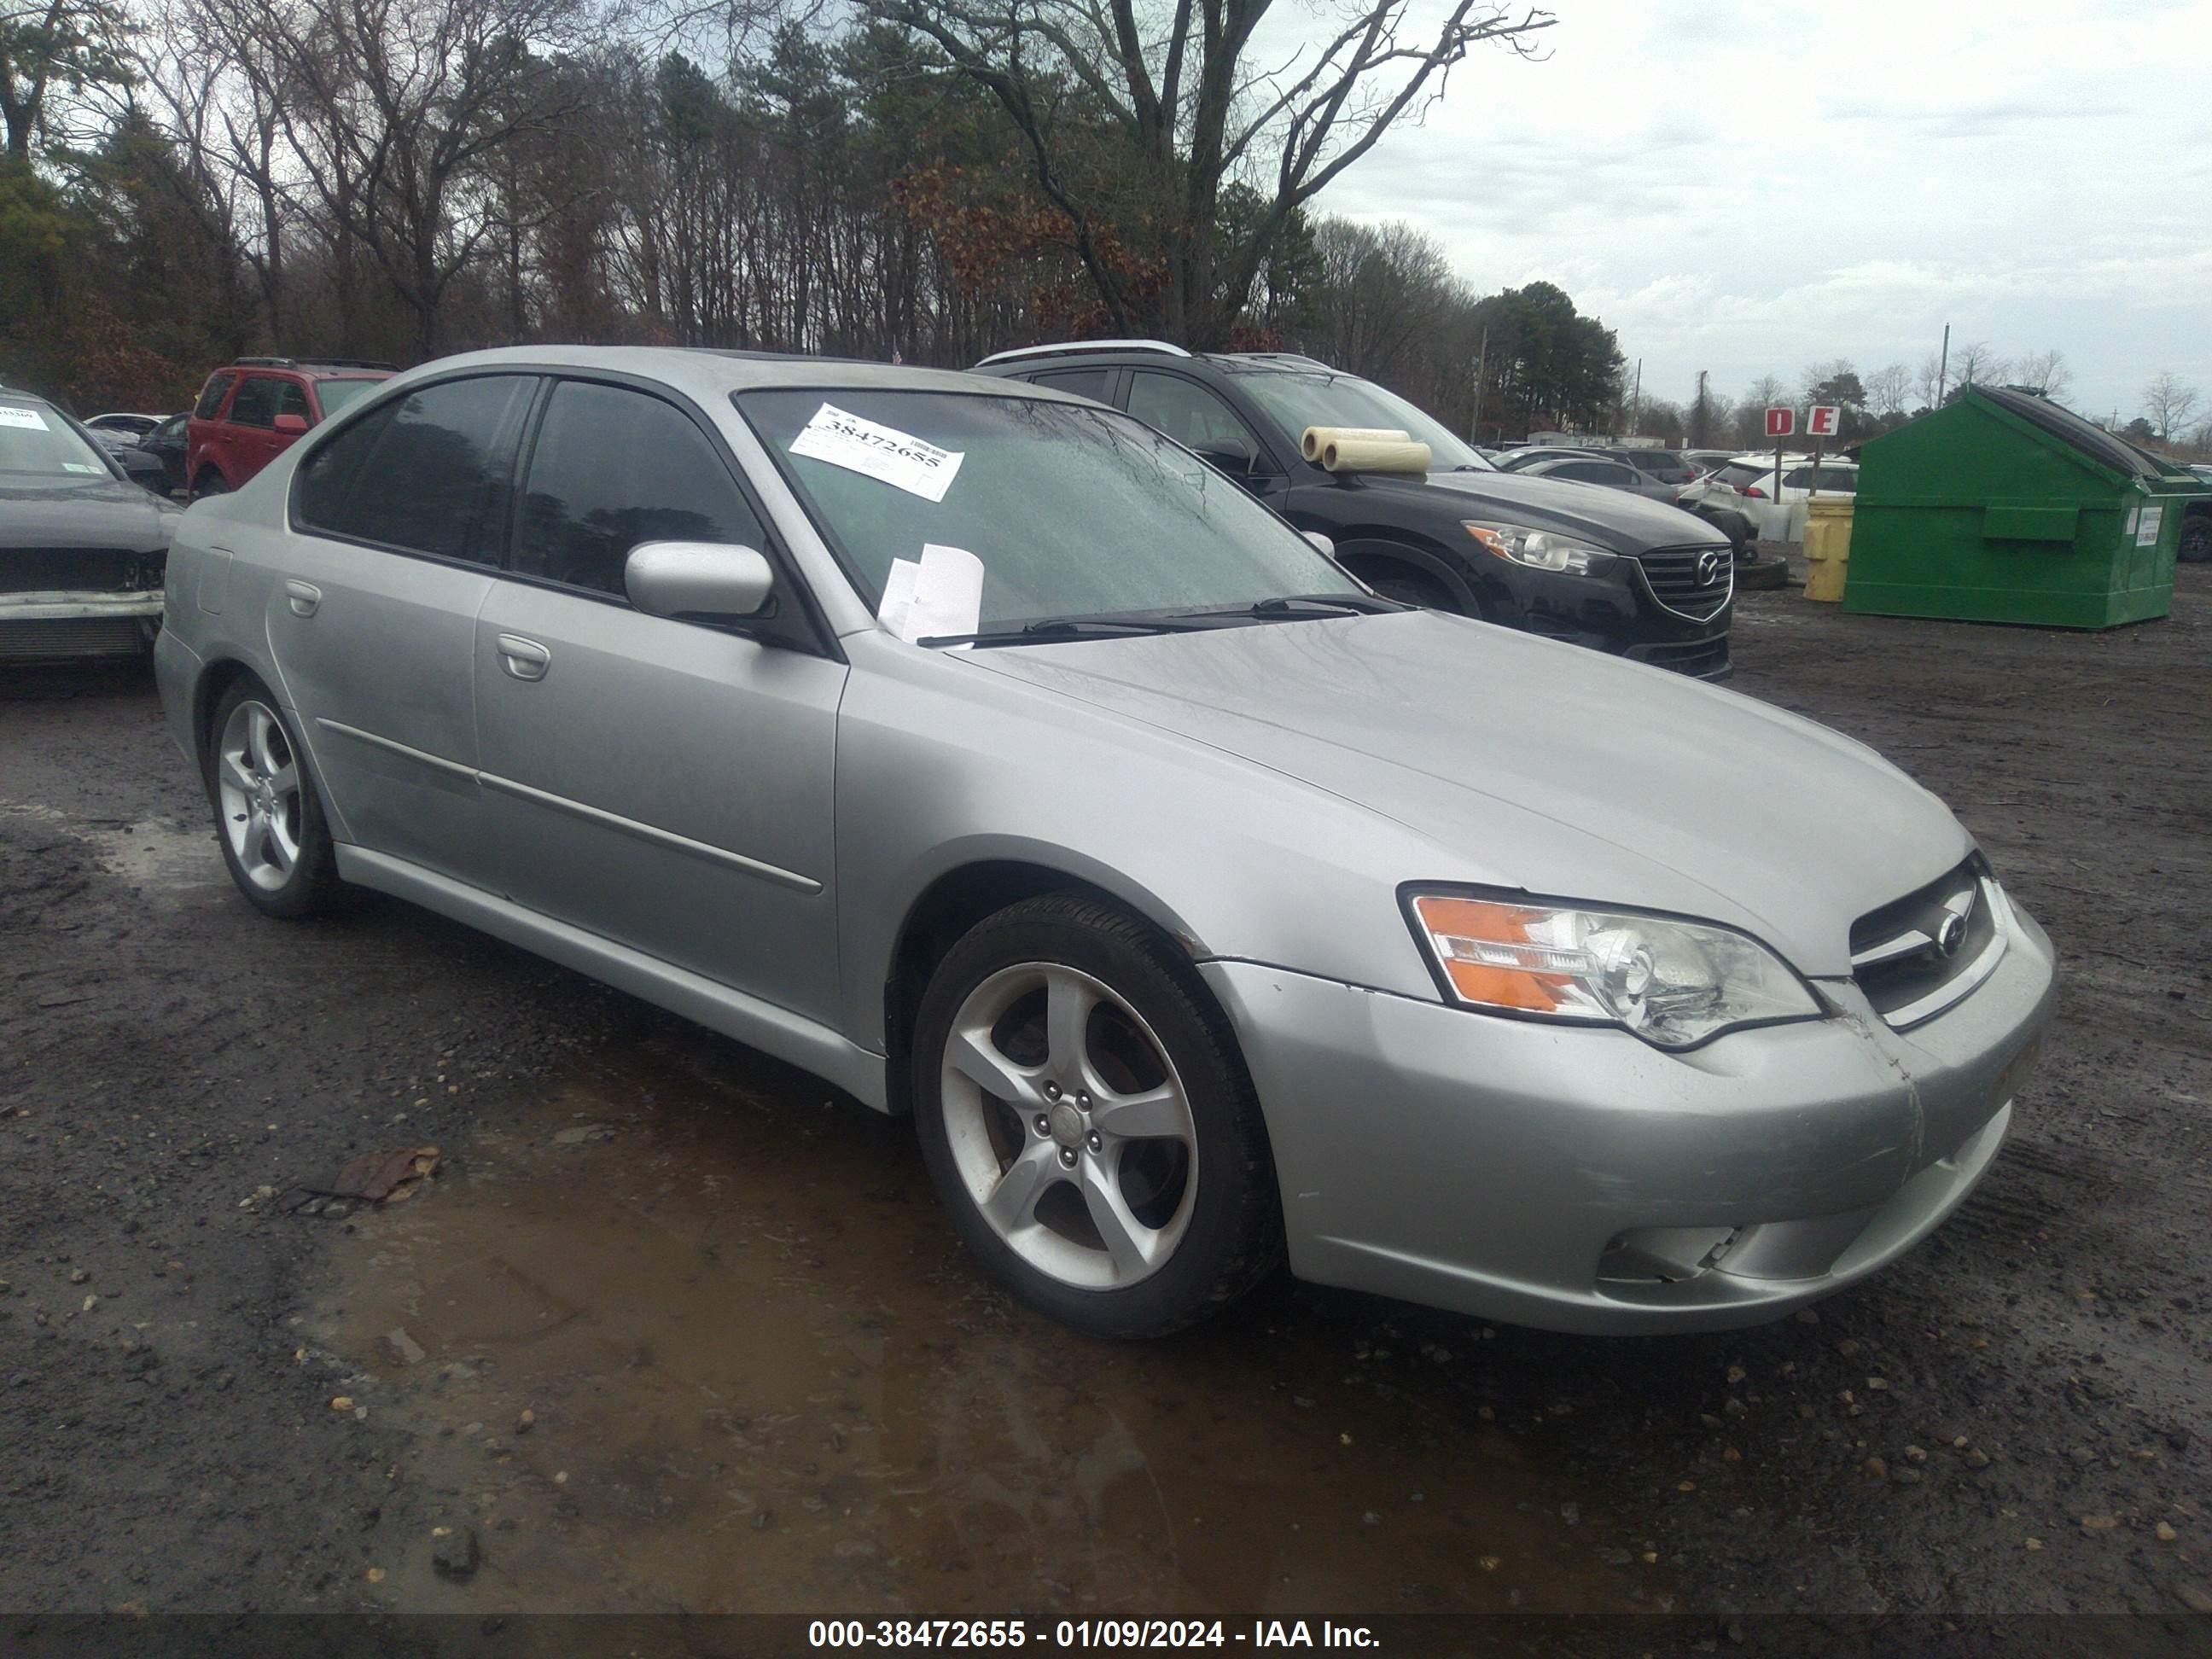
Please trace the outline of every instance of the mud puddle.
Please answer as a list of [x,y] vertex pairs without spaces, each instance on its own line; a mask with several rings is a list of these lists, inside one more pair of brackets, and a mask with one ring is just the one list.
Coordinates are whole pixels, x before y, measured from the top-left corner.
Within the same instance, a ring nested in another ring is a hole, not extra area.
[[61,829],[87,843],[104,869],[135,886],[169,891],[224,885],[229,878],[211,828],[204,824],[187,825],[171,818],[147,817],[128,820],[78,817],[39,803],[0,801],[0,812],[26,817]]
[[485,1559],[466,1584],[434,1572],[429,1528],[392,1552],[383,1593],[414,1609],[1228,1615],[1360,1610],[1625,1610],[1662,1605],[1634,1539],[1480,1418],[1454,1376],[1481,1364],[1479,1326],[1459,1353],[1389,1354],[1370,1338],[1381,1306],[1279,1285],[1207,1328],[1158,1345],[1089,1341],[1010,1304],[973,1273],[939,1212],[908,1132],[746,1050],[684,1028],[665,1027],[595,1060],[530,1111],[488,1117],[420,1200],[356,1218],[319,1335],[337,1352],[394,1389],[416,1451],[392,1474],[447,1526],[473,1525]]

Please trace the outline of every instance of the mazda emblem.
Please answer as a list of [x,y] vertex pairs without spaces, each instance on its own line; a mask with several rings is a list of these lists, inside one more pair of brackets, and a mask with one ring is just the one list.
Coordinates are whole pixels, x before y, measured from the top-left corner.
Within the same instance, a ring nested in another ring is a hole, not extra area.
[[1947,914],[1938,929],[1936,942],[1938,951],[1945,958],[1954,957],[1964,944],[1968,927],[1966,916],[1954,912]]
[[1723,559],[1728,556],[1726,550],[1708,550],[1698,556],[1695,569],[1698,582],[1700,586],[1711,586],[1721,580]]

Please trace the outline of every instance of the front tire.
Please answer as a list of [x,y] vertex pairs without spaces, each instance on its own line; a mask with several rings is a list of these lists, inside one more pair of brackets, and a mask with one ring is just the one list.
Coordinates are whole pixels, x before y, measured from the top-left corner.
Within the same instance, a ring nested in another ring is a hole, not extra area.
[[1189,967],[1155,932],[1114,907],[1074,894],[1027,899],[987,919],[952,947],[933,975],[919,1010],[912,1054],[918,1138],[933,1182],[963,1241],[993,1277],[1022,1300],[1088,1334],[1122,1339],[1162,1335],[1195,1322],[1244,1294],[1280,1259],[1280,1208],[1260,1108],[1225,1021]]
[[216,705],[205,758],[207,784],[225,863],[241,893],[266,915],[295,920],[327,911],[342,896],[332,842],[306,759],[270,692],[250,677],[232,684]]

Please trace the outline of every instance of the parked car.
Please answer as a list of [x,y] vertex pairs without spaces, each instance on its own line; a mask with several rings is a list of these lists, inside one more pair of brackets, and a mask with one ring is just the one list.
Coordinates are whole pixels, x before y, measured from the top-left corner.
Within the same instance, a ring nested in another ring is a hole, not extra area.
[[1538,459],[1514,470],[1521,476],[1586,483],[1626,491],[1651,500],[1674,503],[1680,485],[1663,482],[1632,465],[1601,454],[1566,452],[1554,456]]
[[1855,463],[1823,459],[1816,468],[1809,456],[1784,454],[1780,464],[1780,482],[1778,489],[1776,457],[1754,453],[1738,454],[1717,471],[1696,481],[1681,492],[1681,504],[1691,510],[1715,514],[1732,512],[1747,520],[1760,538],[1773,540],[1787,539],[1791,507],[1816,492],[1856,494],[1858,468]]
[[[1344,567],[1389,598],[1525,629],[1709,678],[1727,676],[1735,576],[1723,542],[1710,527],[1667,505],[1497,470],[1442,425],[1395,393],[1308,357],[1279,353],[1195,356],[1150,342],[1092,342],[1076,346],[1030,348],[985,360],[981,372],[1079,392],[1129,412],[1201,454],[1301,529],[1329,537]],[[1431,459],[1425,477],[1330,469],[1303,456],[1303,434],[1313,426],[1401,430],[1428,447]]]
[[1680,1331],[1770,1320],[1873,1273],[1942,1223],[1996,1157],[2053,1003],[2051,949],[1942,803],[1862,745],[1765,704],[1586,650],[1377,597],[1189,449],[1113,408],[1010,378],[678,349],[539,347],[468,354],[416,368],[276,460],[254,489],[196,505],[179,532],[156,671],[170,730],[207,785],[222,856],[246,901],[276,918],[310,915],[351,882],[398,895],[612,982],[912,1116],[932,1177],[975,1258],[1019,1297],[1087,1332],[1164,1332],[1218,1310],[1281,1259],[1305,1278],[1567,1331]]
[[161,423],[164,417],[152,415],[125,413],[107,413],[92,416],[82,423],[96,440],[110,447],[122,447],[136,444]]
[[2207,495],[2185,502],[2177,556],[2184,562],[2200,562],[2212,561],[2212,465],[2192,464],[2189,470],[2204,483]]
[[112,455],[51,401],[16,389],[0,387],[0,661],[13,663],[143,653],[161,623],[165,559],[180,510],[149,495],[130,471],[158,482],[158,462],[137,452]]
[[1686,485],[1700,476],[1700,470],[1681,453],[1657,447],[1645,447],[1631,445],[1597,446],[1593,452],[1605,458],[1630,466],[1661,483],[1679,487]]
[[1500,471],[1518,471],[1537,465],[1548,464],[1566,457],[1595,458],[1596,451],[1555,446],[1524,446],[1511,451],[1495,459],[1494,464]]
[[154,456],[163,467],[162,493],[175,495],[185,492],[187,476],[185,466],[190,415],[182,414],[167,417],[137,442],[136,447]]
[[305,359],[248,356],[210,375],[187,422],[185,474],[195,498],[238,489],[306,432],[356,401],[393,374],[392,365],[366,359]]

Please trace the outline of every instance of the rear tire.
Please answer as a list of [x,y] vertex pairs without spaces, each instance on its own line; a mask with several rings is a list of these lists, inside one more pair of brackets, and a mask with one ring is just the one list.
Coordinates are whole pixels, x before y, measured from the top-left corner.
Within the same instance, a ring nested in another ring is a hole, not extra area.
[[1161,1336],[1207,1316],[1244,1294],[1274,1267],[1281,1254],[1280,1205],[1260,1108],[1227,1024],[1188,965],[1156,932],[1114,906],[1065,892],[1024,900],[985,920],[951,948],[933,974],[918,1012],[912,1051],[916,1127],[927,1165],[959,1234],[987,1272],[1018,1298],[1086,1334],[1118,1339]]
[[2212,562],[2212,514],[2198,513],[2185,517],[2181,529],[2178,549],[2178,558],[2184,562]]
[[337,872],[334,847],[305,756],[273,697],[258,680],[245,676],[228,687],[216,706],[203,758],[204,775],[225,863],[241,893],[263,914],[278,919],[297,919],[326,912],[341,900],[344,889]]
[[228,485],[219,471],[211,467],[204,468],[193,483],[190,492],[191,499],[198,500],[228,492]]

